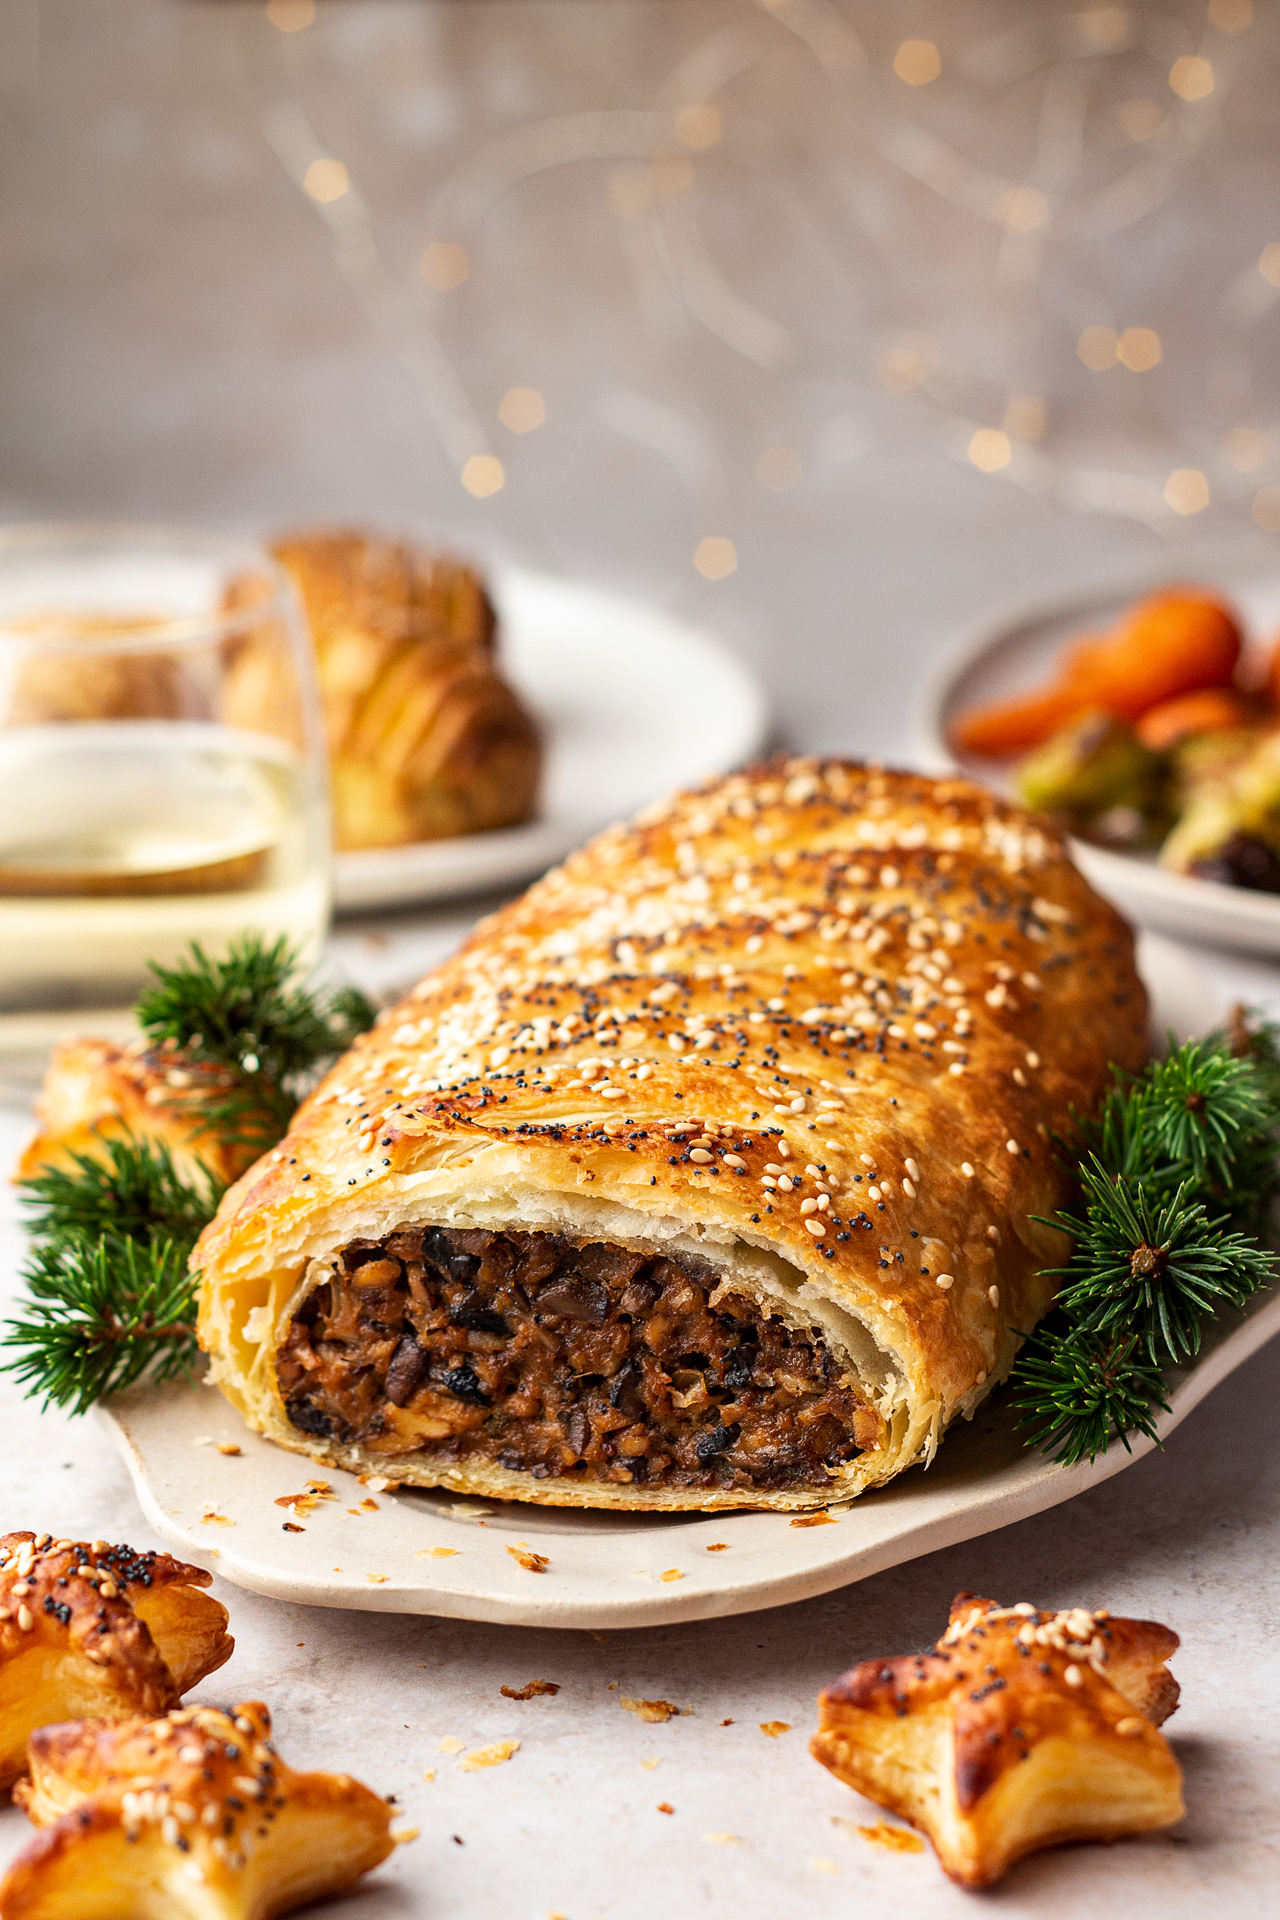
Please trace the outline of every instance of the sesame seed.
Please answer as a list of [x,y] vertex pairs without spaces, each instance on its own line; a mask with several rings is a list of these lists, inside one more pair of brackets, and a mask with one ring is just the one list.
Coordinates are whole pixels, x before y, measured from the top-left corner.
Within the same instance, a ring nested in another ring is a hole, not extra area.
[[990,1303],[993,1308],[998,1308],[999,1304],[999,1290],[997,1286],[993,1284],[988,1289],[988,1298]]
[[777,1180],[770,1176],[763,1176],[761,1182],[763,1187],[770,1190],[776,1190],[777,1186]]
[[30,1631],[35,1623],[33,1617],[27,1606],[23,1604],[19,1608],[17,1615],[17,1624],[21,1631]]
[[802,1215],[808,1215],[814,1213],[818,1208],[818,1201],[811,1197],[802,1200],[800,1210]]
[[867,1190],[868,1196],[875,1201],[879,1201],[882,1196],[880,1187],[874,1184],[868,1186]]
[[965,1071],[964,1065],[959,1062],[954,1062],[949,1066],[948,1071],[951,1076],[959,1077],[963,1075]]
[[913,1181],[919,1181],[920,1177],[919,1167],[914,1158],[907,1157],[905,1161],[905,1168],[908,1175]]
[[789,1176],[783,1175],[778,1182],[779,1190],[785,1193],[790,1193],[793,1189],[794,1183]]
[[816,1237],[824,1237],[826,1230],[822,1222],[812,1218],[805,1220],[804,1224],[809,1232]]
[[1014,1139],[1011,1138],[1006,1141],[1006,1150],[1012,1155],[1017,1155],[1020,1150],[1018,1144]]
[[1025,1057],[1027,1065],[1033,1069],[1037,1069],[1041,1063],[1040,1055],[1035,1050],[1028,1050]]
[[860,1162],[870,1168],[874,1168],[874,1161],[872,1157],[864,1152],[859,1155]]
[[627,1090],[621,1087],[605,1086],[598,1089],[601,1098],[608,1100],[615,1100],[627,1097]]
[[971,1163],[966,1161],[961,1163],[961,1171],[964,1176],[969,1178],[974,1177],[975,1169]]
[[908,1198],[913,1199],[916,1197],[916,1188],[909,1178],[902,1179],[902,1191]]
[[1063,1678],[1066,1684],[1074,1688],[1083,1685],[1083,1673],[1079,1665],[1071,1664],[1064,1669]]
[[936,1285],[942,1290],[949,1290],[954,1284],[954,1276],[950,1274],[939,1274],[936,1279]]
[[745,1170],[747,1163],[738,1155],[731,1153],[724,1153],[723,1158],[724,1164],[736,1170]]
[[994,1243],[999,1245],[1000,1239],[999,1229],[993,1224],[987,1226],[986,1232],[988,1239]]
[[1141,1732],[1145,1723],[1140,1717],[1132,1716],[1125,1716],[1115,1723],[1114,1731],[1123,1738],[1135,1735]]
[[987,1373],[985,1369],[981,1369],[976,1376],[976,1385],[984,1384],[987,1378]]
[[691,1148],[689,1156],[691,1160],[700,1165],[711,1164],[713,1157],[711,1153],[702,1148]]

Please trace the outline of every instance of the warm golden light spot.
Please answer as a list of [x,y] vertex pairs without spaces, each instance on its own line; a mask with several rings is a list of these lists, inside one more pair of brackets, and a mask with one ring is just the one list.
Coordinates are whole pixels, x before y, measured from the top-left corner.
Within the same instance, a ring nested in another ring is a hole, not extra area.
[[914,87],[925,85],[937,79],[941,72],[941,62],[937,46],[932,41],[911,39],[900,44],[893,62],[893,70],[899,79]]
[[463,487],[476,498],[486,498],[501,490],[505,484],[505,474],[501,460],[495,456],[476,454],[467,460],[460,476]]
[[706,536],[699,542],[693,557],[693,563],[697,571],[709,581],[718,581],[727,577],[735,571],[738,563],[736,549],[732,540],[718,536]]
[[1251,0],[1210,0],[1207,19],[1222,32],[1233,35],[1245,31],[1253,24],[1254,14]]
[[1180,515],[1189,516],[1201,511],[1210,504],[1210,490],[1206,476],[1199,470],[1187,468],[1177,468],[1168,476],[1163,492],[1164,500],[1172,510]]
[[998,207],[999,218],[1010,231],[1024,233],[1031,232],[1044,225],[1049,218],[1049,204],[1044,194],[1034,187],[1012,187],[1003,194]]
[[999,429],[981,428],[974,432],[968,446],[968,459],[981,473],[996,473],[1009,464],[1012,458],[1012,447],[1008,434]]
[[1113,328],[1094,325],[1083,330],[1077,342],[1077,356],[1087,368],[1096,372],[1105,371],[1117,363],[1119,339]]
[[1006,432],[1014,438],[1024,442],[1033,443],[1043,438],[1048,428],[1048,408],[1043,398],[1035,395],[1015,395],[1010,398],[1003,415],[1002,424]]
[[1174,62],[1169,75],[1169,86],[1178,97],[1188,102],[1196,102],[1207,97],[1214,89],[1215,81],[1212,67],[1206,58],[1196,55],[1181,56]]
[[716,145],[722,139],[724,130],[722,116],[718,108],[708,103],[690,103],[679,109],[675,117],[675,133],[680,142],[692,151],[704,151]]
[[308,166],[303,179],[303,187],[307,194],[319,204],[328,204],[342,197],[349,189],[349,176],[344,164],[333,158],[321,158],[314,161]]
[[1132,142],[1141,143],[1154,138],[1164,123],[1165,111],[1153,100],[1137,97],[1124,102],[1118,110],[1117,117],[1121,130]]
[[629,220],[640,217],[652,207],[654,194],[654,183],[648,175],[630,173],[617,173],[612,176],[608,184],[608,199],[610,210],[616,219]]
[[314,24],[315,16],[314,0],[268,0],[266,16],[270,24],[282,32],[290,33],[302,30]]
[[525,387],[512,387],[506,391],[498,409],[498,419],[511,431],[518,434],[530,432],[542,426],[546,420],[546,408],[542,394],[536,389]]
[[1255,497],[1252,508],[1252,516],[1257,525],[1266,532],[1280,533],[1280,487],[1269,486],[1260,489]]
[[929,362],[926,356],[925,343],[904,339],[882,354],[877,364],[877,377],[882,388],[890,394],[901,394],[922,383],[928,376]]
[[772,446],[764,449],[760,455],[755,468],[757,477],[764,486],[776,491],[786,490],[798,483],[802,474],[802,465],[799,454],[793,449],[781,446]]
[[694,180],[694,170],[691,162],[685,154],[658,155],[651,164],[650,170],[653,183],[659,193],[670,197],[685,193],[692,188]]
[[1229,429],[1223,437],[1222,452],[1227,461],[1242,472],[1256,471],[1270,463],[1274,456],[1274,444],[1271,436],[1257,429],[1246,427]]
[[457,243],[446,241],[434,241],[426,248],[419,263],[419,274],[428,286],[437,291],[450,291],[464,283],[469,275],[469,259],[466,249]]
[[1258,269],[1263,278],[1276,287],[1280,287],[1280,242],[1273,242],[1264,247],[1258,261]]
[[1132,327],[1124,330],[1117,343],[1116,356],[1125,367],[1136,373],[1148,371],[1159,365],[1163,356],[1159,334],[1150,328]]
[[1130,32],[1130,16],[1127,8],[1112,6],[1092,6],[1077,14],[1077,24],[1082,37],[1089,46],[1100,51],[1112,51],[1123,45]]

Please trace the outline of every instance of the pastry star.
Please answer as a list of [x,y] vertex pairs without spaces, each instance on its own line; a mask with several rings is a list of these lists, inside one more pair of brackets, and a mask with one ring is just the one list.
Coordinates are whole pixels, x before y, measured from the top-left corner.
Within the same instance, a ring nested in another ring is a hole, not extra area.
[[227,1709],[183,1708],[160,1719],[108,1723],[85,1721],[44,1728],[30,1739],[31,1778],[15,1795],[41,1832],[15,1862],[0,1887],[0,1910],[7,1920],[265,1920],[346,1888],[392,1852],[391,1808],[369,1789],[344,1775],[296,1772],[279,1758],[270,1739],[270,1714],[260,1702]]
[[1184,1814],[1180,1768],[1158,1726],[1174,1709],[1179,1689],[1164,1664],[1180,1643],[1170,1630],[1156,1623],[1112,1618],[1106,1611],[1044,1612],[1026,1603],[1011,1608],[962,1592],[953,1604],[949,1627],[933,1652],[862,1662],[819,1697],[820,1727],[810,1751],[841,1780],[925,1831],[946,1873],[966,1886],[988,1886],[1025,1854],[1065,1841],[1110,1838],[1169,1825]]
[[210,1585],[210,1574],[163,1553],[14,1532],[0,1536],[0,1788],[8,1786],[25,1770],[27,1737],[37,1727],[77,1717],[117,1718],[162,1712],[177,1704],[184,1692],[226,1662],[233,1650],[225,1607],[200,1589]]

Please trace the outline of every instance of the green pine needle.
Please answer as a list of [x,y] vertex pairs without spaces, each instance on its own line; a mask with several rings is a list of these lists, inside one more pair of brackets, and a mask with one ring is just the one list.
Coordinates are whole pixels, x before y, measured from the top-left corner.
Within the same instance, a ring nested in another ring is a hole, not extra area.
[[1,1345],[15,1350],[16,1357],[4,1364],[43,1401],[82,1414],[97,1401],[148,1378],[158,1383],[191,1371],[197,1355],[195,1331],[196,1279],[188,1272],[186,1249],[166,1241],[147,1243],[102,1236],[95,1240],[73,1238],[37,1246],[24,1274],[30,1292],[24,1316],[8,1324]]
[[1057,1304],[1084,1331],[1112,1334],[1129,1330],[1137,1335],[1154,1361],[1178,1362],[1199,1352],[1201,1319],[1225,1304],[1239,1309],[1248,1297],[1275,1279],[1277,1260],[1253,1240],[1209,1220],[1202,1203],[1186,1203],[1182,1187],[1171,1197],[1149,1194],[1143,1183],[1108,1174],[1096,1160],[1079,1175],[1088,1210],[1084,1217],[1060,1214],[1055,1222],[1076,1241],[1069,1265],[1053,1271],[1064,1281]]
[[1014,1406],[1026,1413],[1030,1440],[1065,1467],[1087,1458],[1091,1462],[1117,1438],[1131,1452],[1129,1435],[1135,1431],[1157,1441],[1154,1411],[1167,1409],[1158,1368],[1145,1357],[1137,1334],[1098,1333],[1071,1326],[1064,1331],[1039,1330],[1027,1343],[1016,1368]]
[[148,1244],[167,1240],[188,1250],[217,1209],[225,1185],[204,1165],[190,1182],[179,1177],[168,1148],[160,1143],[124,1137],[102,1141],[102,1158],[83,1154],[70,1154],[74,1170],[50,1167],[22,1183],[22,1199],[31,1233],[39,1240],[96,1239],[104,1235]]

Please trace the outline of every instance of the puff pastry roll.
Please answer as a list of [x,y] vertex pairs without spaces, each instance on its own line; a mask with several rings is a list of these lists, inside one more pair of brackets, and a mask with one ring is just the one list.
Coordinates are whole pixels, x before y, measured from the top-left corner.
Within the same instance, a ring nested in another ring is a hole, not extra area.
[[1165,1664],[1180,1642],[1166,1626],[1080,1609],[1051,1614],[1024,1602],[1011,1608],[965,1593],[953,1603],[949,1627],[933,1653],[862,1662],[819,1698],[820,1730],[810,1744],[813,1755],[844,1782],[927,1833],[947,1874],[968,1887],[989,1886],[1028,1853],[1068,1841],[1105,1840],[1168,1826],[1184,1814],[1181,1769],[1157,1727],[1175,1707],[1179,1690]]
[[1019,1335],[1045,1312],[1066,1242],[1042,1224],[1066,1192],[1049,1135],[1099,1099],[1112,1061],[1136,1069],[1146,1056],[1146,1007],[1127,926],[1090,889],[1051,832],[970,783],[804,759],[759,768],[663,803],[630,826],[609,831],[480,928],[458,956],[427,978],[338,1064],[279,1145],[231,1190],[192,1258],[203,1274],[199,1328],[218,1384],[261,1432],[318,1460],[493,1497],[625,1508],[805,1507],[852,1495],[929,1456],[950,1419],[971,1412],[1011,1366]]
[[[311,626],[329,746],[336,845],[345,849],[388,846],[513,825],[529,817],[535,802],[542,760],[537,725],[499,669],[494,653],[495,618],[480,579],[469,568],[409,544],[340,533],[284,536],[271,550],[298,587]],[[277,635],[266,628],[248,633],[231,658],[223,711],[231,723],[274,732],[288,703],[288,660]]]
[[255,1157],[253,1150],[221,1137],[202,1123],[199,1102],[201,1081],[216,1092],[221,1077],[216,1070],[202,1076],[140,1040],[123,1046],[103,1039],[81,1037],[64,1040],[54,1049],[36,1105],[36,1128],[24,1149],[14,1177],[23,1182],[47,1167],[73,1168],[72,1155],[100,1157],[103,1141],[127,1137],[168,1147],[180,1176],[191,1181],[202,1163],[223,1182],[235,1179]]
[[165,1554],[101,1542],[83,1543],[17,1532],[0,1536],[0,1787],[10,1785],[26,1767],[26,1742],[33,1729],[71,1717],[92,1716],[108,1719],[162,1712],[229,1658],[235,1643],[226,1632],[227,1610],[206,1591],[212,1576]]
[[42,1832],[15,1862],[0,1887],[0,1910],[7,1920],[263,1920],[346,1889],[392,1852],[391,1808],[368,1788],[342,1774],[294,1772],[275,1752],[267,1707],[254,1701],[225,1711],[201,1706],[175,1711],[162,1718],[107,1724],[87,1720],[43,1728],[30,1739],[31,1778],[17,1796]]

